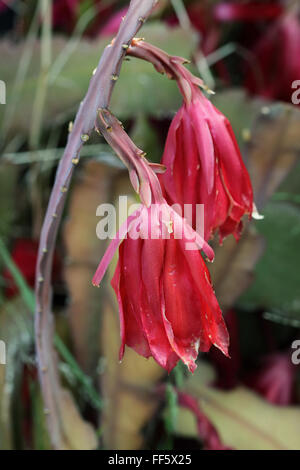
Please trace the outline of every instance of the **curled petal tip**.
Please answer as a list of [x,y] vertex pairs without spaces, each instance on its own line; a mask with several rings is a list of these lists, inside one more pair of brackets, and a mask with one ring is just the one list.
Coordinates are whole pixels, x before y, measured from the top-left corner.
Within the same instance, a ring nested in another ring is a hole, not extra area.
[[191,373],[193,374],[197,368],[197,366],[195,362],[190,363],[192,362],[186,364],[186,365]]
[[215,254],[213,249],[208,243],[204,243],[206,244],[202,247],[202,249],[206,256],[206,261],[213,263],[211,262],[213,262],[215,258]]
[[213,343],[212,344],[224,354],[227,358],[231,359],[229,352],[229,340],[228,331],[227,334],[228,338],[223,341],[219,341],[219,344],[215,342]]

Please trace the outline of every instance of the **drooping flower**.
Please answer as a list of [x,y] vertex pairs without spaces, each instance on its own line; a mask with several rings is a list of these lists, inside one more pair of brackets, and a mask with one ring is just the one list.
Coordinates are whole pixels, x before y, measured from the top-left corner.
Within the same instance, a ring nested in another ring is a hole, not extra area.
[[242,218],[244,214],[253,215],[253,195],[251,183],[229,120],[206,98],[200,88],[206,88],[202,80],[195,76],[184,67],[185,59],[170,55],[152,45],[138,39],[133,41],[128,53],[151,62],[158,71],[176,80],[184,99],[184,103],[175,116],[170,126],[165,146],[162,163],[167,169],[160,179],[164,192],[165,198],[169,204],[179,204],[184,213],[184,206],[188,204],[192,209],[193,229],[197,228],[196,218],[197,210],[197,205],[204,205],[204,237],[206,241],[218,230],[220,240],[232,233],[238,240],[242,227]]
[[[199,247],[211,261],[214,255],[211,248],[197,232],[164,200],[158,179],[151,166],[114,120],[108,121],[110,131],[106,137],[129,167],[131,181],[144,202],[136,212],[129,217],[116,236],[102,259],[93,279],[93,285],[99,285],[119,243],[119,258],[112,284],[118,298],[121,329],[121,337],[120,360],[123,356],[125,344],[146,358],[151,356],[169,372],[181,358],[192,372],[196,367],[195,362],[199,351],[208,351],[212,344],[228,355],[228,333],[211,282],[209,272],[200,253]],[[104,110],[105,115],[109,118],[108,111]]]
[[133,215],[116,239],[112,242],[106,257],[101,262],[93,280],[94,284],[99,284],[121,238],[128,234],[120,245],[118,264],[112,282],[119,304],[122,342],[120,352],[120,360],[123,356],[126,344],[145,357],[152,357],[169,372],[181,358],[192,372],[195,368],[195,361],[199,351],[208,351],[212,343],[224,353],[228,355],[228,335],[221,311],[212,287],[209,273],[198,248],[202,248],[211,260],[213,256],[212,248],[165,202],[153,204],[148,208],[142,206],[139,212]]
[[179,83],[184,97],[184,103],[173,119],[169,130],[162,161],[167,168],[166,172],[160,177],[166,193],[166,199],[170,204],[179,203],[182,207],[186,204],[192,204],[193,208],[198,204],[204,204],[204,223],[205,239],[208,240],[215,232],[219,231],[220,242],[231,233],[238,239],[242,228],[241,220],[244,214],[251,216],[253,209],[253,197],[252,188],[249,176],[241,156],[230,122],[204,95],[198,87],[198,81],[193,81],[193,76],[182,67],[181,73],[182,77]]

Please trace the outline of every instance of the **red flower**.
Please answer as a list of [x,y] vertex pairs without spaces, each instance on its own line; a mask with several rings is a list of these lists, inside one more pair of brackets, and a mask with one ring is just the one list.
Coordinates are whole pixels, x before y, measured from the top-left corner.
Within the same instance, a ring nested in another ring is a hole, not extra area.
[[163,200],[147,208],[144,206],[130,217],[108,249],[93,279],[93,284],[99,284],[119,242],[128,233],[129,237],[120,244],[118,264],[112,282],[119,304],[122,343],[120,350],[120,360],[123,356],[125,345],[132,347],[136,352],[147,358],[151,356],[164,368],[170,372],[180,358],[193,372],[196,367],[195,362],[199,350],[208,351],[212,343],[227,355],[229,339],[225,324],[211,284],[209,272],[198,249],[199,245],[209,258],[213,259],[213,251],[205,241],[170,207]]
[[156,173],[166,169],[161,165],[150,163],[146,160],[143,152],[134,145],[116,118],[106,109],[100,109],[97,124],[108,142],[128,167],[131,183],[143,202],[139,209],[127,219],[113,240],[101,261],[93,279],[93,285],[99,285],[120,241],[119,260],[112,282],[119,304],[121,336],[120,360],[123,356],[126,344],[146,358],[151,356],[164,368],[170,372],[180,358],[193,372],[199,350],[207,352],[212,344],[221,349],[224,354],[228,354],[229,337],[219,306],[212,287],[209,274],[199,250],[201,248],[211,261],[214,256],[213,250],[208,244],[164,199]]
[[[185,102],[177,113],[172,122],[169,130],[162,161],[168,170],[159,178],[166,191],[166,199],[170,204],[179,203],[182,207],[186,204],[192,204],[195,213],[196,204],[204,204],[205,237],[206,241],[219,229],[220,243],[223,238],[232,233],[238,240],[242,227],[241,219],[245,213],[251,216],[253,207],[253,199],[252,188],[248,173],[243,162],[232,128],[228,120],[203,94],[198,87],[199,81],[181,66],[180,72],[182,77],[179,81],[179,85],[185,98]],[[192,224],[195,228],[195,219]]]

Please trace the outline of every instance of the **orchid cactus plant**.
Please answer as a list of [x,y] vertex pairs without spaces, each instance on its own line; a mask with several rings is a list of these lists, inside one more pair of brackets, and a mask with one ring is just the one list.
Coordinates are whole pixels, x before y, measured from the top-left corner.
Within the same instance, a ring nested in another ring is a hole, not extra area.
[[[213,261],[214,253],[208,242],[218,231],[220,242],[231,233],[238,241],[242,230],[242,218],[245,214],[250,218],[255,210],[251,183],[229,121],[209,100],[210,91],[203,81],[185,67],[187,60],[171,55],[135,36],[157,3],[153,0],[133,0],[116,36],[106,49],[92,77],[87,94],[78,111],[74,124],[71,128],[67,145],[58,169],[41,236],[36,281],[36,341],[41,384],[46,405],[49,410],[48,424],[51,431],[56,425],[51,398],[51,380],[59,380],[55,365],[49,356],[49,348],[51,344],[50,281],[53,251],[59,222],[73,171],[79,160],[81,147],[95,130],[101,134],[127,167],[133,188],[140,197],[141,206],[122,226],[104,255],[93,278],[93,284],[99,285],[116,250],[119,245],[119,259],[112,282],[119,305],[121,340],[120,359],[124,356],[125,344],[146,358],[152,356],[158,364],[170,372],[181,359],[193,373],[199,351],[208,351],[213,344],[228,357],[229,336],[201,249],[209,261]],[[119,121],[109,109],[111,93],[119,77],[124,56],[132,56],[150,62],[157,71],[176,81],[184,102],[171,123],[160,165],[148,160],[144,152],[133,143]],[[203,205],[204,215],[200,231],[195,219],[196,205]],[[187,203],[192,209],[190,221],[183,217],[182,210]]]

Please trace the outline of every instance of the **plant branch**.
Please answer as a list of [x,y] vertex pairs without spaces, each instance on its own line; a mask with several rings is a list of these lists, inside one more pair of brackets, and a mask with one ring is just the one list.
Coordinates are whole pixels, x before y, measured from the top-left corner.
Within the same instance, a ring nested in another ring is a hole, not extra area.
[[113,87],[119,75],[122,62],[127,48],[138,31],[151,12],[157,0],[131,0],[127,15],[122,23],[115,39],[105,49],[94,75],[92,76],[86,96],[80,106],[72,129],[70,133],[65,151],[59,165],[41,233],[36,274],[36,309],[35,324],[36,346],[39,375],[47,420],[47,425],[53,447],[59,450],[62,437],[61,415],[59,406],[60,396],[60,387],[56,356],[53,347],[53,316],[51,310],[51,275],[54,251],[57,233],[74,168],[79,160],[81,147],[88,139],[94,127],[98,108],[107,108],[109,104]]

